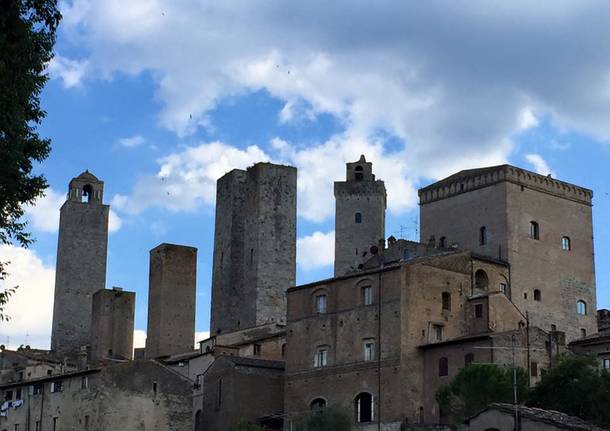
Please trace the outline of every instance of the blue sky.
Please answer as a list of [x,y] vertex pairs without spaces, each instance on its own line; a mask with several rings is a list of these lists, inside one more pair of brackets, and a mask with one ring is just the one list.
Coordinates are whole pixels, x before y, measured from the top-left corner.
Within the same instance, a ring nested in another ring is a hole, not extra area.
[[214,181],[226,171],[267,160],[299,167],[298,284],[329,276],[332,271],[334,208],[332,182],[344,177],[344,163],[365,154],[388,189],[387,234],[417,239],[417,188],[461,169],[506,162],[593,189],[598,307],[610,308],[610,187],[607,167],[610,160],[610,57],[609,5],[603,2],[561,1],[537,6],[518,1],[492,7],[480,0],[456,6],[445,3],[380,2],[373,11],[363,2],[304,3],[262,2],[232,2],[136,0],[131,2],[74,0],[62,3],[64,17],[42,102],[49,115],[39,131],[53,140],[52,155],[37,169],[48,177],[50,188],[46,197],[28,212],[37,241],[29,251],[5,247],[0,252],[14,261],[11,281],[21,286],[12,306],[13,322],[7,326],[9,344],[48,345],[59,208],[70,179],[87,168],[105,182],[105,202],[112,205],[107,284],[137,292],[136,327],[140,344],[146,325],[149,250],[164,241],[198,247],[197,330],[201,338],[208,329],[214,211]]

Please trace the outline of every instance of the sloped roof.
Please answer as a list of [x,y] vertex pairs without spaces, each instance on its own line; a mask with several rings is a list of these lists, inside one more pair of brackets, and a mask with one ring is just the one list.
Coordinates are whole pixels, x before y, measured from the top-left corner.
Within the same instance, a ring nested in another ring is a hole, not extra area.
[[88,181],[92,181],[99,182],[100,180],[94,175],[87,170],[86,170],[83,172],[74,179],[76,179]]

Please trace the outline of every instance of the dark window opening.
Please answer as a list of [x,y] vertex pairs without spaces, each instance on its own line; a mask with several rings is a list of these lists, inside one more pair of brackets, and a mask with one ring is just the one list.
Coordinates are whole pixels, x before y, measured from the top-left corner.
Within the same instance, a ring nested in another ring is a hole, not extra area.
[[260,356],[261,352],[261,345],[259,344],[254,344],[253,347],[253,352],[254,356]]
[[541,291],[539,289],[535,289],[534,292],[534,300],[537,301],[541,301]]
[[479,232],[479,244],[482,245],[486,245],[487,243],[487,230],[486,226],[481,226]]
[[359,423],[371,422],[373,419],[373,396],[369,393],[363,392],[358,395],[355,400],[356,421]]
[[250,265],[254,264],[253,263],[253,258],[254,250],[253,247],[250,251]]
[[315,398],[310,404],[310,410],[314,412],[318,412],[324,410],[326,407],[326,400],[325,400],[321,398]]
[[483,304],[478,303],[480,304],[475,304],[475,318],[482,318],[483,316]]
[[474,362],[474,354],[470,353],[469,353],[465,355],[465,366],[467,366]]
[[153,380],[152,387],[153,393],[156,394],[157,392],[158,387],[156,379],[154,382]]
[[92,186],[88,184],[83,187],[81,202],[91,202],[91,200],[93,193]]
[[587,337],[586,336],[587,334],[586,329],[582,328],[581,329],[581,338]]
[[447,240],[445,236],[442,236],[439,240],[439,248],[441,248],[442,249],[447,248]]
[[441,359],[440,357],[438,364],[439,376],[448,376],[448,358],[444,357],[442,357]]
[[531,239],[539,240],[539,224],[536,222],[531,220],[530,225],[529,235]]
[[554,324],[552,324],[551,327],[551,331],[553,332],[557,331],[557,326]]
[[355,215],[355,223],[358,224],[362,223],[362,214],[360,212],[356,212]]
[[451,309],[451,294],[448,292],[442,292],[442,310],[445,310],[450,311]]
[[217,385],[217,394],[216,405],[216,409],[220,409],[222,404],[222,379],[219,379]]
[[487,290],[489,282],[488,276],[487,275],[485,271],[481,269],[480,269],[475,272],[475,289],[480,290]]
[[284,357],[286,356],[286,344],[284,344],[286,343],[282,344],[281,349],[281,356]]
[[532,377],[538,377],[538,366],[537,362],[532,361],[530,365],[530,373]]
[[359,181],[363,180],[364,177],[363,172],[363,167],[361,166],[357,166],[355,169],[355,178],[358,182]]

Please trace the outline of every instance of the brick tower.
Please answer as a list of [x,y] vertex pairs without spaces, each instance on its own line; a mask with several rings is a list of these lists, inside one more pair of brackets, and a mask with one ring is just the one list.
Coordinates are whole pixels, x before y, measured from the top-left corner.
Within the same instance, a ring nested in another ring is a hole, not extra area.
[[54,299],[51,348],[60,355],[72,356],[78,354],[81,348],[90,344],[90,328],[92,312],[92,295],[105,287],[107,253],[109,206],[103,204],[103,182],[87,171],[70,181],[67,199],[60,209],[60,218]]
[[504,286],[489,286],[489,290],[505,290],[510,299],[529,319],[529,324],[547,331],[554,330],[565,332],[568,341],[596,332],[596,295],[594,265],[592,217],[592,191],[578,186],[509,165],[496,166],[462,171],[419,190],[421,230],[421,242],[428,242],[432,236],[438,242],[506,261],[510,264],[510,279],[503,282]]
[[285,322],[286,308],[285,290],[294,285],[296,280],[296,168],[268,163],[258,163],[244,171],[236,169],[231,171],[217,181],[216,213],[212,289],[211,334],[224,333],[274,322],[279,323]]
[[336,201],[335,228],[335,258],[334,273],[335,277],[343,275],[352,270],[356,269],[362,261],[365,254],[369,252],[371,246],[376,245],[385,237],[385,224],[386,192],[384,182],[376,179],[372,171],[372,163],[367,161],[363,154],[357,162],[346,163],[346,181],[334,182],[334,193]]

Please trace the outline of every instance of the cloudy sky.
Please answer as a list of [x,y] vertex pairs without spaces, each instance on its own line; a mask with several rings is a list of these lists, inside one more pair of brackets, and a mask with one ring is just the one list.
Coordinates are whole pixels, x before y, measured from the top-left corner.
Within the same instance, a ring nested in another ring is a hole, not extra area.
[[197,327],[199,339],[208,331],[215,186],[216,179],[232,168],[243,168],[262,160],[298,166],[298,283],[329,276],[332,272],[334,208],[332,182],[344,176],[344,163],[365,154],[388,189],[387,234],[417,239],[417,188],[461,169],[508,162],[593,189],[598,292],[598,307],[610,307],[610,174],[610,3],[603,1],[506,2],[470,1],[378,1],[373,4],[357,0],[325,2],[162,0],[68,0],[61,3],[64,16],[42,101],[49,115],[40,131],[53,140],[53,153],[38,169],[46,175],[52,188],[28,214],[37,242],[30,250],[0,247],[0,257],[12,260],[10,282],[21,286],[9,309],[14,321],[2,328],[0,343],[49,346],[59,205],[63,202],[69,180],[87,168],[105,181],[105,200],[112,205],[107,285],[137,291],[136,327],[138,344],[142,344],[146,325],[148,251],[163,241],[198,246]]

